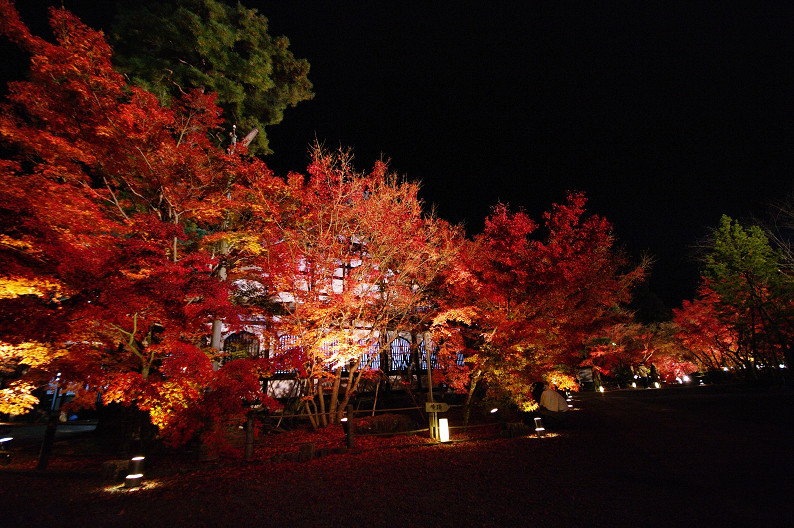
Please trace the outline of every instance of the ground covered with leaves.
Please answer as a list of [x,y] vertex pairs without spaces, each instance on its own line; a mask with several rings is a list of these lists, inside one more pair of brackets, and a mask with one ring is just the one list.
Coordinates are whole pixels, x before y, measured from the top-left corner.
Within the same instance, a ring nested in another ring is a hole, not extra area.
[[[34,454],[16,453],[12,465],[0,467],[0,489],[4,505],[0,525],[22,527],[57,521],[59,526],[230,526],[498,526],[608,524],[613,526],[740,525],[790,526],[794,518],[787,504],[794,464],[788,431],[794,415],[794,397],[789,389],[690,388],[579,394],[567,422],[542,439],[534,436],[500,437],[494,429],[444,444],[432,443],[423,435],[357,438],[356,449],[301,462],[273,459],[274,453],[296,451],[296,442],[312,439],[292,432],[258,445],[256,461],[223,457],[206,463],[186,454],[151,460],[143,487],[131,491],[101,478],[101,458],[89,452],[87,443],[74,439],[61,446],[46,472],[31,470]],[[322,442],[344,444],[341,430],[332,438],[322,437]]]

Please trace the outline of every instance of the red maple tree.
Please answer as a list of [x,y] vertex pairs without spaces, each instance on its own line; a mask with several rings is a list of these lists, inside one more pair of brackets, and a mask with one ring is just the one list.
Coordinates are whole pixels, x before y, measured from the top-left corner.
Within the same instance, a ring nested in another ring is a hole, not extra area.
[[523,212],[512,212],[505,204],[496,205],[482,232],[466,250],[465,264],[456,283],[457,306],[437,318],[438,327],[448,335],[459,335],[461,349],[469,349],[467,361],[472,369],[470,396],[481,381],[525,408],[533,408],[534,402],[529,392],[532,382],[566,374],[582,360],[581,353],[587,340],[627,317],[620,307],[630,299],[630,287],[644,276],[644,264],[631,269],[621,252],[615,249],[610,223],[598,216],[585,214],[586,199],[582,193],[570,193],[565,203],[556,205],[543,216],[543,226],[539,225]]
[[[224,407],[223,413],[243,412],[242,401],[263,400],[256,376],[233,376],[211,369],[212,351],[199,345],[211,319],[236,319],[242,308],[230,302],[232,283],[216,277],[228,251],[218,251],[222,239],[235,239],[227,230],[234,206],[228,197],[242,187],[254,189],[271,185],[272,175],[262,163],[214,148],[207,140],[208,132],[218,127],[221,115],[212,95],[193,90],[169,108],[162,107],[153,95],[127,84],[110,64],[111,51],[100,32],[92,30],[63,8],[50,11],[55,44],[30,34],[9,0],[1,0],[0,32],[31,54],[29,80],[11,83],[0,113],[0,139],[7,153],[0,164],[4,186],[0,206],[3,228],[0,262],[4,292],[0,305],[3,314],[0,339],[10,345],[34,342],[59,353],[49,365],[42,363],[39,370],[47,376],[59,371],[78,394],[78,404],[91,404],[100,388],[105,402],[115,401],[148,411],[165,436],[201,393],[200,405],[223,393],[223,380],[235,380],[237,406]],[[187,435],[179,433],[173,441],[184,441]],[[183,433],[187,422],[178,424]]]

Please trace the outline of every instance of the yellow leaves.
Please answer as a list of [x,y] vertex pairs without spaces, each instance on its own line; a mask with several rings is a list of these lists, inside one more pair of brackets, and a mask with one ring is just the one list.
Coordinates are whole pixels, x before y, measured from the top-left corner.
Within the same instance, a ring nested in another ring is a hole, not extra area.
[[520,407],[522,411],[527,412],[531,412],[535,411],[540,408],[539,407],[538,403],[536,401],[532,400],[529,400],[522,402],[519,407]]
[[187,383],[169,382],[165,382],[157,386],[157,394],[155,398],[147,398],[142,404],[143,407],[148,408],[153,424],[161,428],[165,427],[171,424],[174,419],[180,415],[178,411],[186,409],[192,400],[197,400],[200,396],[198,386]]
[[14,363],[27,365],[31,368],[38,368],[43,367],[55,359],[59,358],[65,354],[64,350],[57,349],[47,344],[36,342],[27,342],[14,346],[0,341],[0,364],[10,364]]
[[437,326],[443,325],[449,322],[454,322],[466,325],[471,325],[473,319],[476,315],[475,307],[467,306],[466,307],[454,308],[439,313],[433,320],[432,325]]
[[64,351],[42,343],[34,342],[26,342],[15,346],[0,341],[0,373],[5,379],[5,388],[0,389],[0,413],[15,414],[22,414],[33,408],[40,401],[32,394],[38,385],[31,382],[37,380],[41,382],[46,380],[47,376],[44,370],[51,361],[63,355]]
[[33,384],[22,381],[11,382],[8,387],[0,390],[0,414],[20,415],[32,409],[39,402],[38,398],[31,394],[35,388]]
[[120,270],[121,274],[127,278],[134,280],[141,280],[146,278],[150,276],[152,271],[150,268],[143,268],[143,267],[136,270],[129,269],[125,270]]
[[30,249],[31,245],[27,242],[20,240],[12,238],[4,234],[0,234],[0,245],[2,245],[19,250],[25,251]]
[[578,384],[573,376],[561,372],[555,371],[543,376],[546,380],[561,390],[568,391],[574,391],[578,390]]
[[25,295],[43,295],[46,291],[51,289],[55,284],[38,278],[34,280],[19,278],[8,278],[4,277],[0,279],[0,299],[9,299],[19,297]]

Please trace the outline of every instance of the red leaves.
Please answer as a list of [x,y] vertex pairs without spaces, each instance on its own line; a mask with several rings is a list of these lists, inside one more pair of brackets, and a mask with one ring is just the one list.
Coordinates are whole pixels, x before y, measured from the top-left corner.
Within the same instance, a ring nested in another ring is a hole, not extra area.
[[575,365],[578,361],[577,354],[588,338],[595,336],[620,318],[619,305],[629,300],[629,286],[642,276],[642,268],[624,272],[625,260],[614,248],[610,224],[598,216],[585,216],[585,196],[581,193],[569,193],[566,203],[554,205],[551,211],[545,214],[543,232],[524,212],[511,212],[504,204],[496,206],[485,224],[485,228],[466,253],[466,263],[476,281],[461,284],[457,293],[460,299],[468,299],[477,314],[474,319],[481,340],[478,353],[472,357],[473,368],[481,371],[495,385],[500,385],[520,401],[527,385],[560,364]]
[[[278,186],[262,162],[245,160],[209,144],[207,138],[222,122],[213,94],[192,91],[166,109],[153,95],[128,85],[110,64],[111,52],[101,33],[88,28],[63,9],[51,12],[56,44],[31,36],[8,1],[1,1],[1,31],[32,53],[30,80],[13,83],[0,113],[0,137],[13,160],[3,160],[0,169],[4,187],[0,202],[3,231],[0,260],[14,292],[0,297],[0,313],[13,313],[12,324],[0,326],[0,340],[14,343],[44,340],[67,352],[62,358],[53,358],[46,368],[64,371],[64,378],[104,390],[106,398],[149,410],[157,424],[167,428],[181,419],[181,432],[170,436],[177,443],[202,428],[204,417],[193,406],[204,405],[205,390],[240,407],[242,397],[256,397],[259,369],[214,375],[208,355],[196,347],[214,317],[238,318],[244,310],[232,304],[229,293],[232,283],[217,280],[219,246],[232,246],[224,265],[261,253],[265,236],[256,231],[236,233],[235,208],[227,196],[236,177],[236,193],[256,192],[257,216],[264,223],[279,209],[267,195]],[[226,236],[203,240],[211,231],[224,232]],[[222,404],[215,408],[219,417],[227,412]]]

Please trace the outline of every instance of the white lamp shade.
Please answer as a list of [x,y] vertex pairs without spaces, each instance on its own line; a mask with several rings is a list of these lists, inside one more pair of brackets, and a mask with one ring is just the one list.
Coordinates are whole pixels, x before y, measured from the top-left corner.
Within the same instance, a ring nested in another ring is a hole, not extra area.
[[449,430],[448,419],[442,417],[439,421],[439,438],[441,442],[445,442],[449,441]]

